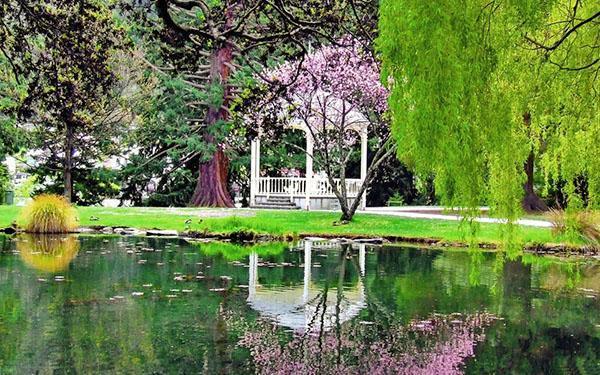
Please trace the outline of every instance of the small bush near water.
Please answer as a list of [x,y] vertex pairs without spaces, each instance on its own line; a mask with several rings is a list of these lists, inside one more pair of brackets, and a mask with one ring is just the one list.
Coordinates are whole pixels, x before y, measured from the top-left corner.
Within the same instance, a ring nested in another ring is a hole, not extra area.
[[22,220],[25,224],[25,231],[31,233],[68,233],[74,231],[78,226],[78,216],[76,211],[70,203],[61,196],[47,194],[43,194],[34,198],[24,209],[22,213]]
[[549,218],[553,225],[553,232],[556,234],[563,234],[574,238],[578,237],[589,243],[600,245],[600,213],[588,210],[584,211],[571,213],[557,210],[551,210],[549,214]]

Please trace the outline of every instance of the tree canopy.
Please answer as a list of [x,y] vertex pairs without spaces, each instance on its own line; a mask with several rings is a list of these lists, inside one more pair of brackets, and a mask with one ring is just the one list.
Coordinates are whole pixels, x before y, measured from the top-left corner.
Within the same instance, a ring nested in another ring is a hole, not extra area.
[[[109,154],[115,143],[112,134],[122,115],[114,113],[111,103],[117,78],[112,66],[114,50],[125,42],[114,22],[112,14],[103,1],[65,1],[51,0],[38,5],[23,1],[8,1],[1,7],[0,19],[2,23],[3,55],[9,62],[17,83],[22,83],[21,94],[2,110],[8,118],[16,119],[22,128],[27,129],[31,146],[39,151],[36,157],[39,164],[44,164],[46,171],[61,172],[65,197],[70,200],[73,192],[73,175],[76,168],[84,166],[97,159],[98,155]],[[2,99],[6,102],[12,99]]]
[[[531,153],[535,155],[548,187],[562,186],[571,207],[600,205],[600,169],[598,165],[600,126],[598,106],[599,38],[600,13],[596,3],[579,1],[454,1],[417,2],[400,0],[385,0],[381,2],[380,35],[376,43],[383,62],[383,81],[391,88],[390,107],[393,131],[398,143],[398,156],[423,175],[433,171],[436,181],[436,190],[446,204],[473,208],[487,201],[499,215],[514,219],[520,214],[526,176],[523,166]],[[585,200],[581,194],[581,180],[585,180],[586,190]]]

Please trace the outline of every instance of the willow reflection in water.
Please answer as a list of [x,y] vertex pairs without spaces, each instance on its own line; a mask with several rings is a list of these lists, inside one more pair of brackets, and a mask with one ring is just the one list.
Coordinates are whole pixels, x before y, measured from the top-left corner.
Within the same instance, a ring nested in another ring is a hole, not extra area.
[[[571,262],[528,256],[511,260],[499,254],[386,246],[380,247],[309,242],[297,244],[265,243],[254,246],[214,243],[193,245],[174,239],[80,236],[78,253],[69,245],[50,250],[41,239],[22,241],[0,235],[0,373],[273,373],[401,372],[420,373],[557,373],[597,372],[600,343],[599,261]],[[46,254],[62,254],[60,264],[30,260]],[[51,242],[69,244],[70,240]]]

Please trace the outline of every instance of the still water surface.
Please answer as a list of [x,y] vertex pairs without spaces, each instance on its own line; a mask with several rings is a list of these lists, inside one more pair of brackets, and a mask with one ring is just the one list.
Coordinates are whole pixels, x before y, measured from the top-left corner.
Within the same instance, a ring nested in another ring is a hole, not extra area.
[[550,258],[526,256],[511,260],[501,254],[452,250],[436,250],[397,246],[342,245],[330,242],[270,243],[244,247],[226,243],[189,244],[177,239],[86,236],[41,237],[0,237],[0,374],[101,373],[283,373],[354,373],[393,374],[513,373],[517,374],[600,373],[600,261],[560,261]]

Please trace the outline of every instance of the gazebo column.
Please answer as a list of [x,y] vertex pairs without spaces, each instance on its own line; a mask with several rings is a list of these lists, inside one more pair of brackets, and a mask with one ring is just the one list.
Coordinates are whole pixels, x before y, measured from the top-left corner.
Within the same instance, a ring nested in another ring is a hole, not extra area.
[[312,242],[308,241],[304,241],[304,276],[303,303],[307,303],[309,299],[309,290],[311,279],[311,266],[312,262],[311,260],[312,246]]
[[359,244],[359,267],[361,276],[365,277],[366,263],[366,244]]
[[251,141],[251,155],[250,178],[250,205],[252,206],[256,204],[256,196],[259,191],[260,163],[260,138],[258,137]]
[[[365,129],[363,129],[360,134],[361,138],[361,164],[360,173],[361,185],[365,183],[367,173],[368,145],[368,131]],[[360,209],[365,211],[366,207],[366,198],[367,192],[366,189],[361,199]]]
[[313,156],[314,144],[311,133],[308,131],[306,131],[306,170],[305,177],[306,175],[305,196],[305,209],[310,211],[310,198],[313,191]]
[[251,301],[253,300],[256,294],[258,275],[258,256],[256,252],[252,252],[249,257],[249,275],[248,288],[249,292],[248,296],[248,300]]

